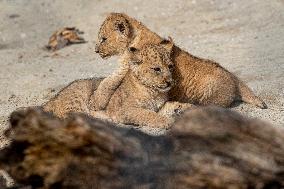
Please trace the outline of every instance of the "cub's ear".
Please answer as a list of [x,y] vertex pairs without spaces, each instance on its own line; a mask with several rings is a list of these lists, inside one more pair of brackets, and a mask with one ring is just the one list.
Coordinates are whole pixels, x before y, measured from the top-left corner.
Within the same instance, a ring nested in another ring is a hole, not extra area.
[[130,34],[130,25],[128,21],[127,19],[126,21],[126,19],[122,17],[118,17],[115,21],[114,26],[115,30],[121,34],[122,35],[126,37],[128,37]]
[[168,39],[164,39],[159,43],[170,53],[172,53],[173,47],[174,45],[173,40],[169,35]]
[[140,61],[137,54],[139,51],[137,48],[133,47],[130,47],[128,48],[129,56],[129,64],[132,65],[138,65],[142,63],[141,59]]

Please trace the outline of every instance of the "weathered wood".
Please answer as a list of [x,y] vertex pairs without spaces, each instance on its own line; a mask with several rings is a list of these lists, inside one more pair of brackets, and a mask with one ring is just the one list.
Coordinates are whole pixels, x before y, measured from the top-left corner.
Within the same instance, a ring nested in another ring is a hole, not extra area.
[[173,127],[166,136],[149,136],[133,129],[119,128],[105,122],[92,119],[84,115],[74,115],[63,121],[35,109],[28,109],[15,112],[10,116],[11,128],[5,133],[12,141],[11,145],[0,152],[0,168],[4,169],[21,185],[31,185],[35,188],[62,189],[78,188],[82,189],[99,188],[107,189],[126,188],[160,189],[211,188],[246,188],[268,189],[284,187],[284,134],[283,129],[274,127],[260,121],[247,119],[232,111],[215,108],[197,108],[186,113]]
[[6,182],[3,176],[1,174],[0,177],[0,187],[1,189],[6,187]]

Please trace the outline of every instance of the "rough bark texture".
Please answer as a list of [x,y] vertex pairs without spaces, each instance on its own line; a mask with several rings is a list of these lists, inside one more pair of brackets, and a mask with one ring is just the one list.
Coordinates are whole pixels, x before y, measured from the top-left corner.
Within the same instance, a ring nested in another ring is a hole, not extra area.
[[0,187],[1,189],[6,187],[6,183],[4,177],[0,176]]
[[37,109],[28,109],[15,112],[10,117],[11,127],[5,134],[12,139],[11,145],[0,152],[0,167],[7,171],[16,181],[20,187],[29,185],[33,188],[64,189],[76,188],[85,189],[109,189],[141,188],[147,189],[224,188],[248,188],[271,189],[284,187],[284,134],[283,129],[274,127],[257,120],[249,120],[232,111],[214,108],[197,108],[188,112],[176,123],[166,136],[149,136],[133,129],[119,128],[105,122],[89,118],[84,115],[74,115],[63,121],[44,113]]

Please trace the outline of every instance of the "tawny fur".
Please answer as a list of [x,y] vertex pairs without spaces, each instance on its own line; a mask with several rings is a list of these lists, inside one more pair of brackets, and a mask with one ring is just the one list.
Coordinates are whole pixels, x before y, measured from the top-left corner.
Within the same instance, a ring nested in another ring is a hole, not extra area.
[[[76,80],[71,83],[58,92],[58,94],[47,102],[42,105],[42,107],[45,112],[49,112],[60,118],[66,118],[67,115],[74,112],[81,113],[85,113],[90,115],[90,112],[93,112],[93,104],[88,101],[92,100],[93,92],[96,92],[98,85],[104,82],[103,78],[93,78],[91,79],[84,79]],[[167,117],[170,119],[174,119],[182,114],[186,110],[192,107],[193,105],[186,103],[182,103],[169,101],[164,105],[158,113],[163,116]],[[96,111],[96,117],[98,118],[112,120],[107,116],[106,116],[104,111]]]
[[44,104],[42,106],[44,111],[53,113],[55,115],[61,118],[65,118],[66,117],[68,113],[75,112],[89,113],[89,103],[90,97],[97,88],[100,83],[102,80],[102,78],[92,78],[94,79],[90,79],[76,80],[64,88],[54,97]]
[[[108,104],[105,109],[106,115],[116,122],[120,123],[154,127],[166,128],[169,127],[174,120],[170,118],[174,113],[178,113],[179,109],[187,108],[193,106],[190,104],[183,104],[176,102],[166,106],[159,114],[159,112],[168,100],[168,92],[171,88],[173,84],[173,81],[171,72],[173,68],[173,64],[170,58],[170,54],[169,50],[173,47],[170,43],[165,45],[145,45],[141,50],[135,49],[125,52],[125,55],[123,59],[124,64],[129,64],[129,68],[128,71],[123,78],[121,83],[112,95]],[[104,99],[104,93],[95,94],[96,95],[101,95]],[[90,114],[95,117],[97,117],[96,112]]]
[[[200,58],[194,56],[174,45],[172,52],[172,58],[175,65],[175,69],[173,73],[173,78],[177,83],[170,92],[170,99],[176,101],[194,103],[200,105],[207,105],[212,104],[224,107],[229,107],[234,101],[239,100],[252,104],[261,108],[267,108],[266,104],[261,99],[254,95],[252,91],[241,81],[231,73],[213,61]],[[122,55],[125,50],[130,46],[140,48],[146,44],[157,44],[167,42],[150,30],[140,22],[122,13],[111,13],[102,24],[98,36],[98,43],[96,46],[96,52],[100,54],[100,56],[104,58],[116,55]],[[113,86],[118,86],[122,80],[121,77],[116,77],[118,78],[117,82],[112,81]],[[111,85],[107,87],[112,89]]]
[[120,64],[120,66],[118,70],[106,78],[101,82],[96,90],[91,96],[89,101],[90,107],[93,110],[101,110],[105,109],[111,97],[116,89],[118,88],[129,69],[128,63],[124,63],[126,62],[122,60]]
[[[81,80],[74,81],[62,90],[53,98],[48,102],[43,105],[43,110],[47,112],[51,112],[55,115],[61,118],[65,118],[69,112],[82,112],[98,118],[105,119],[119,123],[125,123],[139,125],[152,126],[166,128],[182,113],[187,109],[194,106],[188,103],[168,102],[167,92],[172,87],[173,81],[171,75],[171,71],[173,63],[171,62],[169,52],[173,44],[167,45],[152,45],[146,46],[140,51],[136,49],[139,52],[125,53],[124,61],[121,64],[123,65],[119,72],[122,74],[118,76],[123,78],[123,83],[115,88],[108,88],[104,87],[104,83],[109,83],[113,78],[107,78],[102,81],[93,79]],[[94,111],[94,106],[100,106],[108,94],[111,98],[110,102],[106,101],[107,105],[106,111]],[[161,69],[161,73],[153,70],[155,68]],[[165,87],[168,89],[158,89],[158,87]]]
[[[145,44],[142,39],[146,38],[152,42],[159,43],[162,39],[156,34],[152,32],[148,29],[141,23],[131,18],[126,19],[122,16],[116,15],[120,18],[110,16],[105,20],[100,29],[99,36],[99,45],[96,45],[96,52],[99,53],[102,58],[106,58],[115,54],[119,54],[122,55],[129,46],[134,42],[136,48],[141,48]],[[92,97],[90,101],[93,110],[101,110],[105,109],[112,95],[116,89],[121,83],[126,73],[128,68],[123,64],[123,60],[121,60],[122,63],[118,71],[107,77],[99,86],[96,92]],[[140,34],[133,35],[137,30]],[[110,32],[112,31],[119,31],[117,32]],[[114,24],[108,24],[112,22]]]

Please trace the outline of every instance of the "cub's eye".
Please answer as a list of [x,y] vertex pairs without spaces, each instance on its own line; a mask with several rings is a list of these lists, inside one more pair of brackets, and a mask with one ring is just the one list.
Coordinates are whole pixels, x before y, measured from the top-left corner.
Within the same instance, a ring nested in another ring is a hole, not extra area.
[[174,66],[173,65],[169,65],[168,67],[170,70],[174,68]]
[[161,72],[161,68],[157,67],[153,68],[152,69],[156,72]]
[[107,39],[106,37],[102,37],[101,39],[101,43],[105,42]]

